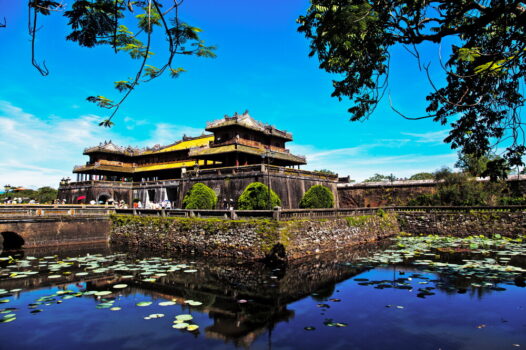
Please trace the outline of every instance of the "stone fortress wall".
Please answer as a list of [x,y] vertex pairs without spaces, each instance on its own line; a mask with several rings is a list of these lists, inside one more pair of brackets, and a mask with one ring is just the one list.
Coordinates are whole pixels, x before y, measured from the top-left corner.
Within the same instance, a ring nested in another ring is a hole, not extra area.
[[236,201],[247,186],[254,182],[261,182],[270,187],[282,199],[282,208],[287,209],[298,208],[300,201],[307,190],[314,185],[322,185],[328,187],[334,195],[336,209],[339,202],[338,197],[337,180],[336,176],[326,176],[316,173],[281,167],[261,165],[254,166],[222,168],[188,172],[182,179],[136,182],[96,181],[75,182],[61,185],[58,198],[68,203],[76,203],[77,198],[85,196],[85,202],[112,199],[116,202],[123,200],[130,208],[134,199],[139,199],[142,203],[151,202],[159,203],[165,200],[172,202],[174,208],[181,208],[184,196],[195,183],[203,183],[213,189],[218,197],[217,209],[224,209],[231,206],[236,207]]
[[[407,206],[410,200],[422,194],[431,194],[436,193],[437,181],[433,180],[404,180],[406,181],[380,182],[344,183],[338,183],[339,208],[360,208],[371,207],[394,206]],[[518,196],[526,194],[526,175],[510,176],[507,181],[510,194]],[[479,181],[488,181],[484,179]]]

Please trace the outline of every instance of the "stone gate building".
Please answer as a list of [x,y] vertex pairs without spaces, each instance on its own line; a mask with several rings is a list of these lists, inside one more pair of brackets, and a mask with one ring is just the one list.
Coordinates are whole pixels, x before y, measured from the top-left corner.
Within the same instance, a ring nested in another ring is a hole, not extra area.
[[59,188],[59,199],[71,203],[87,203],[93,200],[97,202],[118,202],[123,201],[129,205],[137,199],[146,204],[170,201],[173,207],[180,208],[184,196],[192,185],[198,182],[204,183],[215,191],[218,197],[217,208],[236,207],[237,199],[249,183],[258,181],[267,185],[281,197],[283,208],[296,208],[304,194],[311,186],[319,184],[330,188],[335,198],[335,205],[338,206],[337,176],[301,170],[300,166],[306,164],[306,157],[292,154],[284,145],[292,140],[292,134],[255,120],[246,111],[244,114],[225,117],[207,124],[206,133],[196,137],[183,136],[183,139],[166,146],[157,145],[151,148],[140,149],[131,147],[121,147],[109,142],[85,149],[84,154],[90,157],[86,165],[76,166],[73,171],[77,176],[77,182],[62,182]]

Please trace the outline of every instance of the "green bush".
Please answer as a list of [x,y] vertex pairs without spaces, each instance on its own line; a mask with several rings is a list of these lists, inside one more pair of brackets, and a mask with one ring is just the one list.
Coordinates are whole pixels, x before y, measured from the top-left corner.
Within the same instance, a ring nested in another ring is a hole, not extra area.
[[254,182],[247,186],[244,191],[241,195],[238,200],[238,209],[243,210],[261,210],[270,209],[276,206],[281,206],[281,200],[278,196],[274,191],[270,190],[270,206],[269,203],[269,188],[265,184],[258,182]]
[[414,198],[410,199],[407,203],[408,206],[428,206],[441,205],[440,200],[437,194],[425,193],[421,194]]
[[504,205],[526,205],[526,198],[522,197],[503,197],[499,199],[499,204]]
[[334,204],[334,198],[333,194],[330,189],[324,186],[320,185],[315,185],[310,187],[301,200],[299,204],[300,208],[333,208]]
[[217,201],[217,197],[215,193],[211,188],[207,186],[202,183],[195,183],[191,188],[185,196],[183,200],[183,208],[188,209],[215,209]]

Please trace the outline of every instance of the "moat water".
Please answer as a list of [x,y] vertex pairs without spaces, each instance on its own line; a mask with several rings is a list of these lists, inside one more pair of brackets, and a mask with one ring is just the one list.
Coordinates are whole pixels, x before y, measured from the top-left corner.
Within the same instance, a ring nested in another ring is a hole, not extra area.
[[132,252],[109,246],[92,246],[85,248],[3,252],[0,257],[0,349],[255,349],[513,349],[526,347],[526,245],[521,241],[475,239],[465,240],[435,238],[405,238],[290,263],[286,266],[272,266],[180,256],[166,256],[150,252]]

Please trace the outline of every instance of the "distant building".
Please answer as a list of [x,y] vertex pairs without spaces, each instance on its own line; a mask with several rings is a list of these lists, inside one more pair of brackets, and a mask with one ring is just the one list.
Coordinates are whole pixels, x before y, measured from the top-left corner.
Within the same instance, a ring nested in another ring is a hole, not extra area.
[[84,154],[90,157],[86,165],[76,166],[73,171],[77,176],[77,182],[61,183],[59,190],[59,198],[70,203],[106,202],[111,201],[116,202],[123,201],[129,205],[136,199],[146,203],[158,203],[169,200],[173,207],[180,207],[184,194],[194,182],[202,182],[214,189],[219,197],[218,208],[235,205],[235,201],[248,184],[255,181],[265,182],[281,197],[284,207],[292,208],[296,207],[304,192],[313,184],[325,184],[331,188],[336,197],[337,176],[299,170],[300,166],[306,164],[305,157],[292,154],[284,145],[292,139],[292,134],[255,120],[247,112],[243,114],[225,117],[207,124],[206,131],[212,133],[194,137],[183,136],[183,139],[166,146],[157,145],[151,148],[120,147],[110,141],[85,149]]

